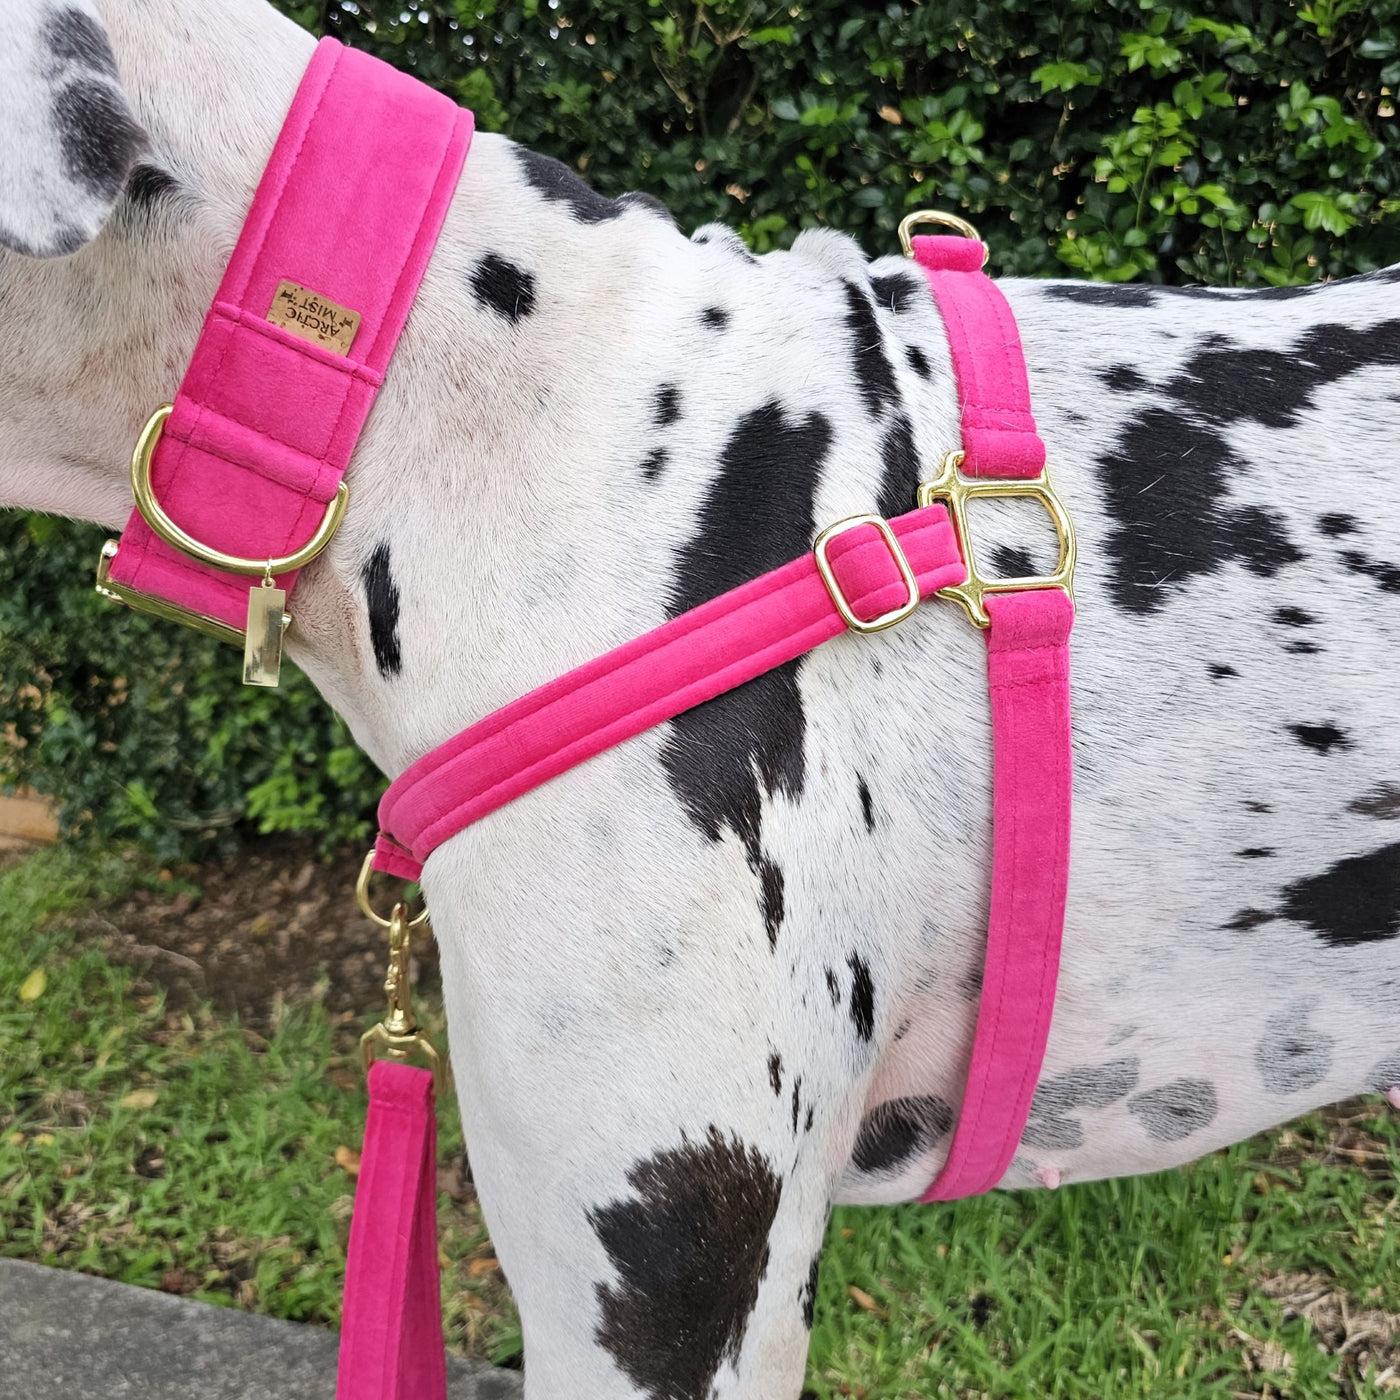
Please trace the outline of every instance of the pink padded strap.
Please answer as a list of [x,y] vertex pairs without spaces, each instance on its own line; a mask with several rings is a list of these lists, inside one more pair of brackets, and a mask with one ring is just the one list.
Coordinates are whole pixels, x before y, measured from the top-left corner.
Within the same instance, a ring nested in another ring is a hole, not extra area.
[[987,637],[994,762],[992,898],[981,999],[967,1086],[949,1158],[922,1199],[944,1201],[987,1192],[1004,1176],[1024,1130],[1046,1048],[1054,1003],[1065,909],[1070,835],[1071,790],[1068,638],[1073,620],[1073,604],[1060,588],[987,597],[986,604],[993,623]]
[[[490,812],[592,756],[810,650],[847,629],[808,554],[695,609],[505,706],[418,760],[392,783],[380,803],[376,868],[411,879],[435,847]],[[835,537],[828,552],[834,574],[857,617],[867,621],[896,607],[908,597],[887,544],[873,526],[863,525]],[[953,530],[943,505],[917,509],[890,522],[918,581],[921,597],[966,578]]]
[[[1068,640],[1075,610],[1067,594],[1054,588],[988,596],[988,658],[994,757],[992,901],[981,999],[965,1096],[947,1162],[922,1199],[946,1201],[988,1191],[1004,1176],[1021,1138],[1044,1057],[1055,999],[1066,900],[1072,794]],[[952,237],[916,237],[912,244],[946,323],[961,400],[966,472],[992,478],[1028,478],[1042,471],[1046,454],[1031,415],[1026,367],[1014,318],[999,288],[981,272],[984,250],[978,241]]]
[[[153,458],[152,483],[167,513],[197,540],[229,553],[260,559],[293,552],[311,536],[343,475],[417,291],[465,159],[473,128],[472,116],[435,91],[367,55],[326,39],[319,45],[294,98]],[[161,542],[134,511],[110,568],[111,579],[243,629],[251,580],[205,567]],[[346,355],[300,338],[266,319],[282,280],[298,283],[323,299],[359,313],[361,320]],[[288,574],[277,585],[290,591],[296,575]]]
[[368,1077],[370,1099],[347,1262],[336,1400],[447,1400],[436,1225],[436,1132],[433,1081],[429,1071],[381,1060],[372,1065]]
[[1025,360],[1014,315],[997,285],[981,272],[984,248],[977,240],[953,236],[918,236],[911,240],[915,257],[925,271],[945,324],[960,395],[962,440],[965,456],[962,468],[967,475],[997,478],[1027,478],[1037,476],[1045,464],[1045,450],[1032,417]]

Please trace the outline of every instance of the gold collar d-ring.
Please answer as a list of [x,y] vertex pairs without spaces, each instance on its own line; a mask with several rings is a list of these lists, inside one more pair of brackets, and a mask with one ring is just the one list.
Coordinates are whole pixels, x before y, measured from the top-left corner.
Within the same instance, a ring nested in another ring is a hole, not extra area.
[[341,480],[314,534],[301,548],[287,555],[269,558],[251,559],[229,554],[202,543],[187,533],[169,517],[156,497],[151,482],[151,461],[173,405],[166,403],[157,408],[143,427],[133,452],[131,470],[132,489],[137,509],[155,534],[170,546],[209,566],[239,575],[271,577],[300,569],[312,561],[328,544],[341,523],[348,502],[349,486]]
[[928,224],[948,228],[961,235],[983,245],[983,267],[988,259],[988,251],[975,226],[961,217],[944,211],[924,209],[912,212],[903,218],[898,227],[898,235],[904,255],[909,258],[913,256],[912,239],[914,230],[921,225]]

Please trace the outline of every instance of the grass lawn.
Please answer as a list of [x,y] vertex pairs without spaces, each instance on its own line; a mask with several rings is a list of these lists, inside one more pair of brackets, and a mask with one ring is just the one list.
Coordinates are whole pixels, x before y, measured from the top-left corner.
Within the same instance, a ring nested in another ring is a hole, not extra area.
[[[904,1400],[908,1397],[1181,1397],[1185,1399],[1378,1397],[1400,1391],[1399,1132],[1389,1109],[1370,1101],[1306,1119],[1177,1173],[943,1206],[836,1212],[822,1268],[808,1384],[812,1396]],[[113,958],[93,931],[96,912],[139,894],[155,909],[193,901],[193,889],[122,855],[80,856],[54,848],[0,870],[0,1253],[295,1319],[335,1323],[364,1104],[353,1048],[362,1018],[327,1006],[321,990],[275,1010],[258,1032],[196,1002],[180,1007],[149,974]],[[503,1365],[519,1362],[519,1329],[463,1167],[456,1104],[443,1103],[439,1178],[445,1313],[451,1346]]]

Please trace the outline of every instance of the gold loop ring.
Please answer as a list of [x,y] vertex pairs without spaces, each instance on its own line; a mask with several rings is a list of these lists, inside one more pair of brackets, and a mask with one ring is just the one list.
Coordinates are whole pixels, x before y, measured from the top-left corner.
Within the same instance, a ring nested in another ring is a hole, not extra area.
[[211,567],[242,575],[269,577],[300,569],[313,560],[328,544],[339,526],[348,502],[348,485],[342,480],[311,539],[299,549],[288,555],[257,560],[228,554],[201,543],[188,534],[168,516],[155,496],[150,477],[152,456],[173,406],[163,403],[148,419],[139,436],[132,456],[131,483],[137,509],[155,534],[174,548]]
[[[377,925],[386,929],[392,927],[392,916],[387,918],[377,913],[370,902],[369,893],[369,885],[374,872],[373,865],[375,852],[372,848],[364,858],[355,889],[357,901],[362,912]],[[426,907],[409,922],[407,927],[414,928],[419,927],[428,921],[429,912]]]
[[[898,235],[904,255],[909,258],[913,255],[912,240],[914,229],[921,225],[928,224],[949,228],[964,237],[982,243],[981,237],[974,225],[956,215],[936,210],[917,210],[905,216],[898,225]],[[983,265],[987,262],[988,251],[983,243]]]

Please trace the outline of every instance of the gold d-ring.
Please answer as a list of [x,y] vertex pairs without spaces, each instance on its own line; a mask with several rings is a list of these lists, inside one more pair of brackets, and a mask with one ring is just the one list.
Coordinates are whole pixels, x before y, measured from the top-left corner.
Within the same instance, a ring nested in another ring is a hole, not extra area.
[[348,502],[348,485],[341,481],[315,533],[307,543],[293,553],[280,557],[253,559],[228,554],[204,544],[190,536],[168,516],[155,496],[150,477],[152,456],[173,406],[163,403],[148,419],[139,436],[132,456],[131,483],[137,509],[155,534],[168,544],[200,562],[225,571],[243,575],[270,577],[302,568],[313,560],[328,544],[339,526]]
[[987,262],[988,251],[974,225],[956,215],[936,210],[926,210],[913,211],[903,218],[898,227],[898,235],[904,255],[909,258],[913,255],[912,238],[914,229],[923,224],[930,224],[948,228],[965,237],[983,244],[983,267]]
[[[372,848],[365,857],[356,883],[355,892],[360,909],[371,921],[386,929],[392,927],[392,917],[387,918],[377,913],[370,902],[369,893],[370,880],[374,872],[374,860],[375,852]],[[413,928],[421,926],[428,921],[429,912],[426,907],[408,923],[408,927]]]

